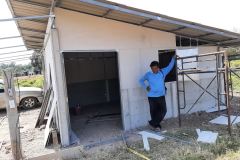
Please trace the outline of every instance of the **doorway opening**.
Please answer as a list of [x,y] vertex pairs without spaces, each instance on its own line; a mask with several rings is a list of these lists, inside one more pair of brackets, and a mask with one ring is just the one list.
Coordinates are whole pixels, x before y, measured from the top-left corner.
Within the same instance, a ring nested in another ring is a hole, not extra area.
[[68,100],[71,126],[72,130],[79,139],[81,144],[88,144],[101,141],[116,136],[116,134],[120,133],[122,129],[121,108],[120,97],[120,93],[119,78],[118,67],[117,52],[63,52],[65,71],[67,87]]

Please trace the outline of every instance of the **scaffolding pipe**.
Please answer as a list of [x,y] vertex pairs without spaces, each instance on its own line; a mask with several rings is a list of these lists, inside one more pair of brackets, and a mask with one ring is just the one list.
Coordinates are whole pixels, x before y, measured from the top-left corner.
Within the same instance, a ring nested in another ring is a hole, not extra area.
[[201,57],[214,55],[219,54],[224,54],[224,51],[219,51],[221,52],[215,52],[202,54],[198,55],[188,56],[182,57],[178,57],[178,59],[184,59],[193,58],[197,58]]
[[228,121],[228,131],[230,135],[232,135],[231,128],[231,107],[230,103],[229,90],[229,65],[228,56],[227,52],[224,52],[224,56],[225,76],[226,96],[226,105],[227,109]]
[[27,20],[40,19],[45,19],[53,17],[55,17],[55,15],[41,15],[39,16],[31,16],[17,17],[4,19],[0,19],[0,22],[15,21]]
[[[186,105],[186,100],[185,87],[185,83],[183,83],[183,92],[184,106],[182,109],[185,109]],[[182,81],[184,82],[185,81],[185,77],[183,73],[182,77]],[[182,70],[184,67],[183,58],[181,61],[182,66]]]
[[219,87],[220,80],[218,68],[220,67],[219,64],[219,55],[218,54],[214,55],[216,56],[216,71],[217,85],[217,107],[219,112],[220,110],[220,93],[219,95],[220,92],[220,88],[219,90],[220,85]]
[[18,55],[10,57],[6,57],[0,58],[0,61],[8,60],[6,61],[11,60],[11,58],[18,58],[19,57],[20,58],[31,57],[32,54],[30,53],[31,54],[19,55]]
[[21,58],[13,59],[5,61],[0,61],[0,63],[8,63],[13,62],[26,60],[30,60],[30,58],[28,57],[24,58]]
[[[217,100],[217,102],[218,112],[220,109],[220,105],[226,105],[227,109],[228,127],[228,131],[230,135],[232,135],[232,131],[231,127],[233,122],[231,120],[232,107],[230,103],[231,99],[230,98],[230,92],[229,88],[230,86],[229,81],[229,77],[230,73],[232,73],[238,77],[239,79],[240,77],[236,72],[240,71],[240,67],[232,68],[229,64],[228,54],[227,53],[222,51],[223,52],[217,52],[209,53],[198,55],[182,57],[179,57],[176,59],[182,62],[182,69],[178,68],[177,77],[177,89],[178,93],[177,94],[178,106],[179,126],[181,123],[181,116],[180,111],[186,107],[181,108],[180,103],[180,97],[179,92],[184,92],[185,94],[185,87],[184,83],[185,83],[184,77],[183,80],[183,90],[179,90],[179,83],[178,76],[181,75],[182,77],[186,76],[188,78],[203,90],[203,91],[200,96],[190,108],[188,112],[192,109],[197,102],[201,98],[204,93],[207,93],[212,97]],[[196,62],[206,62],[203,60],[199,61],[199,57],[208,56],[212,56],[215,55],[216,61],[215,66],[216,64],[216,69],[212,70],[204,70],[196,68],[197,69],[184,69],[183,60],[186,59],[192,58],[196,58]],[[201,74],[204,73],[211,73],[211,74],[215,73],[216,75],[208,85],[206,88],[205,88],[189,76],[189,74]],[[211,93],[208,90],[208,88],[214,80],[215,79],[217,79],[217,97],[216,97]],[[224,93],[219,93],[222,92],[222,88],[221,90],[219,89],[223,87],[221,84],[222,84],[221,78],[223,78],[224,83]],[[221,97],[220,95],[224,95],[225,99],[225,103],[222,102]]]
[[0,37],[0,40],[11,39],[17,38],[21,38],[23,36],[11,36],[9,37]]
[[4,47],[0,48],[1,49],[10,49],[11,48],[22,47],[26,45],[15,45],[17,46],[12,46]]
[[211,81],[206,88],[200,95],[197,99],[192,105],[188,111],[186,112],[189,113],[197,103],[201,98],[207,90],[211,85],[214,80],[215,80],[216,76],[211,80]]
[[[178,71],[176,71],[176,81],[178,83],[176,83],[177,97],[178,112],[178,117],[179,127],[181,127],[181,110],[180,105],[179,90],[178,75]],[[177,66],[177,61],[176,59],[175,65]],[[176,67],[176,70],[177,70],[178,67]]]
[[2,55],[6,55],[11,54],[25,52],[32,51],[34,50],[19,50],[21,51],[10,52],[0,53],[0,57]]

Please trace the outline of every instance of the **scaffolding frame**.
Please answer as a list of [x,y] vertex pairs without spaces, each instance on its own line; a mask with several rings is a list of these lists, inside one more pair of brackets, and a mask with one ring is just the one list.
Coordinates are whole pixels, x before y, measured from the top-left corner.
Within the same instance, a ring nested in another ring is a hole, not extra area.
[[[203,54],[190,56],[181,57],[177,57],[177,61],[182,65],[177,67],[176,77],[177,95],[178,116],[179,126],[181,127],[182,120],[181,117],[181,110],[186,109],[187,104],[186,99],[186,77],[192,82],[204,91],[200,94],[185,114],[189,113],[193,109],[204,94],[206,93],[216,100],[217,100],[217,106],[219,112],[220,110],[220,105],[226,106],[228,122],[228,131],[231,136],[232,132],[231,127],[233,123],[240,114],[237,114],[235,119],[231,122],[231,114],[233,113],[233,109],[231,105],[231,101],[233,97],[232,74],[236,75],[240,80],[240,76],[235,72],[240,71],[240,68],[233,68],[230,66],[230,62],[228,58],[228,53],[225,51],[221,51],[217,52]],[[196,62],[197,63],[206,62],[209,61],[215,61],[215,70],[206,70],[195,68],[190,68],[186,69],[184,64]],[[190,76],[194,74],[215,74],[205,88]],[[213,95],[209,90],[209,88],[213,83],[216,78],[217,87],[216,89],[217,93],[217,96]],[[184,97],[182,98],[183,102],[183,108],[180,101],[180,93]],[[210,59],[200,60],[201,57],[211,57]],[[180,89],[180,77],[182,84],[182,89]],[[226,102],[221,102],[223,98]],[[224,90],[223,94],[220,90]],[[231,91],[231,97],[229,96]]]

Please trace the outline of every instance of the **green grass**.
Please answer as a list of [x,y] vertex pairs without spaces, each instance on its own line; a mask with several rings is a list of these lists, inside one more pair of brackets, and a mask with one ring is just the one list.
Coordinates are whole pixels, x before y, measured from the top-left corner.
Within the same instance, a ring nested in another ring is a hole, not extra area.
[[[233,74],[232,75],[232,80],[233,86],[233,90],[237,92],[240,92],[240,78]],[[231,67],[240,67],[240,60],[233,60],[235,61],[231,61]],[[240,72],[236,73],[240,76]]]
[[36,76],[31,76],[27,77],[29,76],[23,77],[19,77],[18,80],[15,81],[15,85],[17,86],[17,82],[18,83],[20,87],[34,87],[43,88],[43,83],[44,79],[42,75],[38,76],[40,75]]

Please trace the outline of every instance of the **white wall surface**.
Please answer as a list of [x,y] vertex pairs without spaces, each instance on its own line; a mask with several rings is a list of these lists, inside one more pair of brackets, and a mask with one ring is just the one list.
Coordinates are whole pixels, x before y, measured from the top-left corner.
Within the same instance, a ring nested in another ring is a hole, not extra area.
[[[168,49],[172,49],[176,48],[175,43],[175,35],[169,33],[158,31],[124,23],[74,12],[58,8],[55,9],[56,21],[56,26],[59,32],[60,49],[61,51],[70,50],[114,50],[118,52],[118,57],[122,105],[123,123],[126,130],[146,125],[148,120],[150,119],[149,108],[146,93],[140,86],[138,82],[139,79],[145,72],[149,70],[149,65],[151,61],[158,60],[158,50]],[[167,97],[166,96],[168,110],[167,117],[171,117],[176,116],[177,111],[176,100],[171,96],[175,91],[175,83],[169,83],[167,86],[169,91]]]
[[[118,52],[119,73],[123,121],[124,129],[127,130],[146,125],[150,118],[149,109],[146,93],[140,86],[138,83],[139,78],[150,69],[149,66],[150,62],[154,60],[158,60],[158,50],[171,49],[176,49],[175,35],[170,33],[163,32],[129,24],[124,23],[70,11],[58,8],[55,9],[56,21],[56,26],[59,33],[59,38],[60,48],[59,53],[65,51],[77,51],[75,50],[84,51],[97,51],[102,50],[107,51],[109,50]],[[168,91],[166,97],[167,106],[168,110],[166,118],[177,116],[176,82],[171,82],[166,84]],[[186,87],[189,90],[186,94],[188,105],[186,109],[181,112],[185,113],[194,102],[202,90],[193,83],[187,82]],[[211,99],[207,94],[199,102],[192,112],[195,111],[203,110],[211,104],[215,104],[215,101]],[[216,51],[217,47],[197,47],[198,54],[209,52]],[[200,77],[200,83],[204,85],[210,80],[209,77]],[[50,57],[46,56],[45,60],[49,64],[53,63]],[[209,63],[208,63],[206,67],[214,65]],[[53,76],[53,82],[58,80]],[[46,47],[50,49],[51,43]],[[49,70],[47,64],[45,70]],[[215,85],[211,88],[214,89]],[[197,94],[192,94],[193,92]]]

